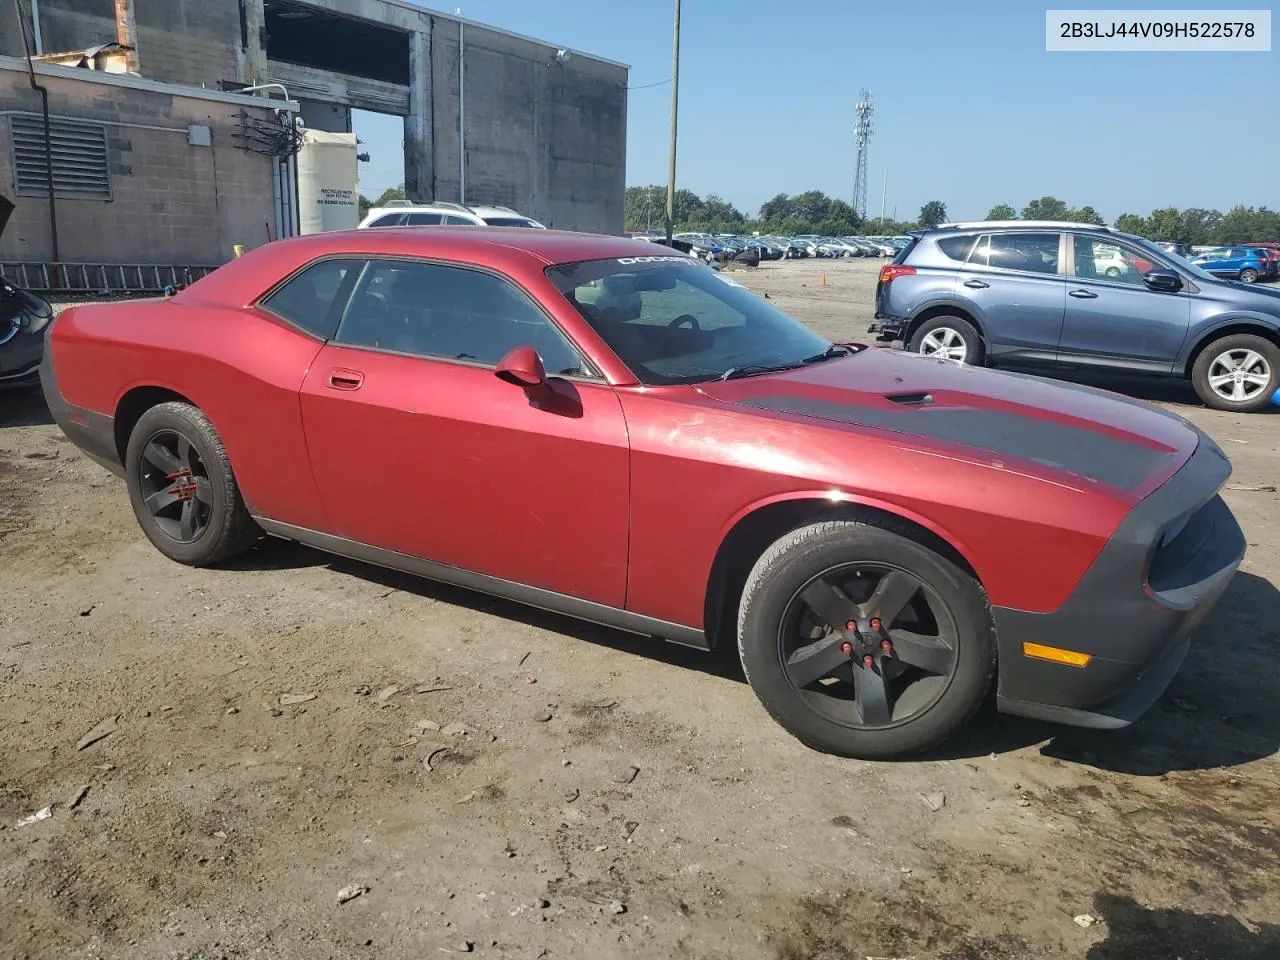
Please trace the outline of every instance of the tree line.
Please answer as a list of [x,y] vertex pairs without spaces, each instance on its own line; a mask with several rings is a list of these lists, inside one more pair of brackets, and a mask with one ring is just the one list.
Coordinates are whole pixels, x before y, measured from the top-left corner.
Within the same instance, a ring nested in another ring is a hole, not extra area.
[[[752,218],[715,193],[703,197],[683,188],[674,195],[674,219],[676,231],[717,233],[838,236],[855,235],[896,235],[948,221],[947,205],[938,199],[924,203],[915,221],[859,217],[848,202],[815,190],[793,195],[781,193],[764,202]],[[1236,206],[1226,213],[1215,210],[1164,208],[1152,212],[1148,217],[1125,212],[1112,224],[1119,230],[1153,240],[1180,242],[1196,245],[1229,245],[1258,240],[1280,240],[1280,212],[1261,207]],[[1045,196],[1026,203],[1020,211],[1008,204],[996,204],[986,215],[989,220],[1051,220],[1103,225],[1107,222],[1092,206],[1073,207],[1057,197]],[[627,187],[625,201],[625,222],[627,232],[660,231],[665,227],[666,187],[658,185]]]

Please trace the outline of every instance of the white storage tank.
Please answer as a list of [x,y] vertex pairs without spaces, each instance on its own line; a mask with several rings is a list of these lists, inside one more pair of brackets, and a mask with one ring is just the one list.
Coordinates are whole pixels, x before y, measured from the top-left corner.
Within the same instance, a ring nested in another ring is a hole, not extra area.
[[302,132],[302,144],[296,160],[299,204],[299,227],[303,235],[358,227],[359,221],[357,139],[355,133],[339,133],[307,129]]

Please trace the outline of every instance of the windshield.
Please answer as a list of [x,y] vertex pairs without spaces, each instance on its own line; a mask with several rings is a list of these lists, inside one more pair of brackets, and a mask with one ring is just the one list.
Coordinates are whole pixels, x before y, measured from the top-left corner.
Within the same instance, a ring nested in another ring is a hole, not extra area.
[[1198,280],[1213,282],[1217,279],[1210,273],[1193,263],[1189,259],[1163,249],[1155,243],[1144,238],[1132,236],[1125,236],[1128,240],[1168,260],[1173,260],[1179,269],[1189,274]]
[[653,385],[694,383],[783,369],[826,359],[833,345],[781,311],[705,265],[686,257],[631,257],[564,264],[547,268],[547,277],[643,383]]

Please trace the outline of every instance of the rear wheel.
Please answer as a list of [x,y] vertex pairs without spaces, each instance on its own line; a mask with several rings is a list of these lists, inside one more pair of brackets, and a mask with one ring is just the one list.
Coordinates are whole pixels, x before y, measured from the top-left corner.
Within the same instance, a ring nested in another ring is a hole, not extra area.
[[981,339],[976,329],[969,321],[957,316],[936,316],[921,324],[912,335],[908,347],[912,352],[967,365],[981,365],[983,358],[983,351]]
[[917,542],[880,526],[855,522],[824,522],[801,528],[783,537],[761,556],[747,580],[739,612],[739,651],[748,680],[767,711],[788,731],[812,748],[845,756],[880,760],[922,751],[955,734],[978,709],[989,686],[995,665],[994,632],[982,587],[953,563]]
[[1270,341],[1254,334],[1235,334],[1220,339],[1208,345],[1198,356],[1193,366],[1191,379],[1198,395],[1205,404],[1215,409],[1248,412],[1265,408],[1280,387],[1280,348]]
[[126,481],[135,515],[145,535],[166,557],[187,565],[202,566],[219,563],[247,550],[260,535],[241,496],[222,442],[210,422],[200,410],[184,402],[166,402],[151,408],[140,417],[131,434],[125,458]]
[[1248,283],[1255,283],[1258,279],[1259,274],[1255,269],[1247,268],[1240,272],[1239,279],[1241,282]]

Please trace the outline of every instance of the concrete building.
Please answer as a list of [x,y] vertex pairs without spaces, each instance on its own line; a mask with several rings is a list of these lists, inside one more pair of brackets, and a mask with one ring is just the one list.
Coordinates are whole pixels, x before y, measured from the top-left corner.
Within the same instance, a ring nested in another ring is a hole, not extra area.
[[[231,246],[295,232],[287,162],[247,150],[246,122],[263,130],[296,110],[306,125],[333,132],[351,131],[351,110],[368,110],[403,117],[406,191],[410,198],[507,205],[556,228],[611,233],[623,232],[627,66],[419,7],[404,0],[19,0],[33,15],[37,80],[48,89],[51,114],[76,144],[92,140],[95,175],[108,180],[94,192],[66,188],[77,172],[54,163],[61,258],[98,262],[220,262],[231,256]],[[14,224],[0,241],[0,260],[51,260],[43,161],[43,128],[33,142],[32,121],[41,126],[40,97],[28,82],[22,39],[11,2],[0,0],[0,182],[19,204]],[[239,96],[235,90],[280,84]],[[101,52],[93,49],[114,41],[124,45]]]

